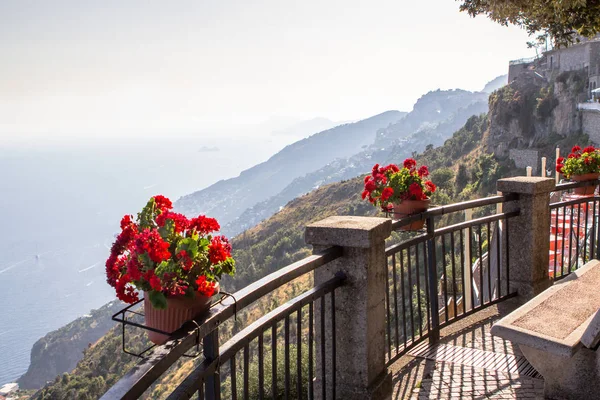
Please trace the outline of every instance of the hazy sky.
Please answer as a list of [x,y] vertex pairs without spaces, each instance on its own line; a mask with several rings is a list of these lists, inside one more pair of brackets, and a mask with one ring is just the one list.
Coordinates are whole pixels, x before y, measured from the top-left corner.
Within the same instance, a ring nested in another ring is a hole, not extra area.
[[458,11],[458,3],[453,0],[387,0],[369,1],[347,0],[197,0],[193,1],[79,0],[0,0],[0,142],[8,138],[26,140],[43,137],[113,137],[119,135],[205,133],[218,126],[259,122],[273,116],[308,118],[321,116],[336,120],[354,120],[391,109],[410,110],[419,96],[430,90],[454,88],[480,90],[487,81],[507,72],[508,60],[533,55],[526,46],[527,34],[514,27],[502,27],[482,17],[473,19]]

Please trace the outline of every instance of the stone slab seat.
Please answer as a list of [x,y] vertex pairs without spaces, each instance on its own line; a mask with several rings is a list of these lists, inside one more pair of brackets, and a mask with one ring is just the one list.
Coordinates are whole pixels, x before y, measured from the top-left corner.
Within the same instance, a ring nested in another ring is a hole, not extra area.
[[600,337],[600,261],[592,260],[584,266],[537,296],[496,323],[492,328],[491,333],[518,344],[526,358],[545,379],[544,393],[546,398],[555,399],[600,399],[600,352],[596,352]]

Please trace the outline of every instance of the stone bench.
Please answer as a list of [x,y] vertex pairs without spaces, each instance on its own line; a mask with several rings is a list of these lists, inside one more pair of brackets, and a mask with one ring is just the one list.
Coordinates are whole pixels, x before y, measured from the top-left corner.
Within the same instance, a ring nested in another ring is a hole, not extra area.
[[600,338],[600,261],[593,260],[496,323],[492,328],[491,333],[518,344],[524,355],[536,370],[543,376],[545,381],[544,391],[546,398],[557,399],[600,399],[600,352],[596,352]]

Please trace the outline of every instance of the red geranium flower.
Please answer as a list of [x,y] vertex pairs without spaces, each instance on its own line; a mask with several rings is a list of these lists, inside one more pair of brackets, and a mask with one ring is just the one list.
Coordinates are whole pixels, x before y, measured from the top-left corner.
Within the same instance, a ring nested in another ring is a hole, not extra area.
[[205,276],[201,275],[196,281],[196,283],[198,287],[197,291],[203,295],[207,297],[210,297],[214,295],[216,283],[214,282],[208,281]]
[[594,146],[588,146],[583,149],[583,153],[592,153],[596,150]]
[[217,264],[224,261],[231,256],[230,252],[231,248],[227,239],[223,236],[215,236],[212,240],[209,246],[209,259],[212,264]]
[[410,195],[416,197],[414,198],[418,200],[422,199],[423,195],[422,187],[417,183],[415,182],[409,186],[409,191]]
[[429,192],[433,193],[435,192],[437,187],[436,186],[433,182],[429,181],[426,181],[424,185]]
[[572,153],[576,153],[580,151],[581,151],[581,147],[577,145],[573,147],[571,151]]
[[189,229],[195,229],[199,233],[205,235],[219,230],[220,226],[216,220],[217,219],[206,217],[202,215],[192,219],[189,224]]
[[148,281],[152,289],[153,290],[158,291],[162,291],[161,281],[160,280],[158,276],[156,276],[154,270],[150,270],[144,275],[144,279]]
[[125,275],[121,276],[116,285],[116,289],[117,297],[122,301],[127,303],[132,304],[139,300],[138,294],[134,287],[129,284],[130,278],[126,273]]
[[376,190],[376,184],[374,180],[369,180],[365,185],[365,190],[371,192],[375,190]]
[[153,197],[153,198],[158,209],[161,210],[169,210],[173,208],[172,203],[169,199],[162,195],[157,195]]
[[387,187],[382,191],[381,198],[383,201],[387,201],[394,193],[394,191],[391,187]]
[[421,177],[425,177],[429,176],[429,171],[427,166],[424,165],[420,167],[418,171],[418,175]]
[[362,193],[361,196],[363,200],[369,195],[369,191],[365,189]]
[[162,211],[156,218],[156,222],[158,226],[163,227],[168,219],[173,220],[175,227],[175,232],[178,233],[182,232],[187,229],[190,223],[186,217],[182,214],[176,213],[169,211]]
[[406,169],[412,170],[416,165],[416,161],[412,158],[409,158],[405,159],[403,164]]

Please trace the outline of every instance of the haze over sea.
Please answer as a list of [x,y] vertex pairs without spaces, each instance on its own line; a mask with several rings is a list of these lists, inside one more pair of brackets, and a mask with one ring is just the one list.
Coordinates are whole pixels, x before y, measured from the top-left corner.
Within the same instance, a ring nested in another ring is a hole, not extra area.
[[113,290],[105,283],[104,264],[122,216],[138,212],[151,195],[164,194],[174,201],[181,196],[203,188],[221,179],[237,176],[241,171],[263,161],[295,139],[288,136],[247,136],[243,138],[190,138],[174,140],[139,140],[135,143],[122,143],[114,141],[92,145],[58,145],[31,147],[0,146],[0,263],[0,385],[15,380],[27,370],[32,346],[39,338],[115,298]]

